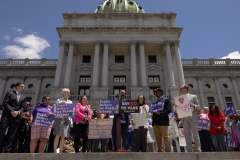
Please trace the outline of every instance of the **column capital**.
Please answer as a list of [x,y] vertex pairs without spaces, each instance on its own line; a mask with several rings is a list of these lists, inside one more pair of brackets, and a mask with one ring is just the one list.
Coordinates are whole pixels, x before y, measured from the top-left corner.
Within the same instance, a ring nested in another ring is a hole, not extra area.
[[138,41],[131,40],[133,41],[130,41],[131,46],[135,45],[133,46],[135,46],[137,42]]
[[66,41],[64,40],[59,40],[59,44],[60,46],[64,46],[66,43]]
[[167,40],[165,41],[164,42],[165,46],[170,46],[171,42],[172,41]]
[[219,76],[213,76],[214,81],[215,80],[218,80]]
[[236,79],[236,75],[231,75],[230,78],[232,81]]
[[201,80],[202,76],[201,75],[199,76],[196,77],[197,80]]
[[179,48],[180,44],[180,40],[174,40],[173,43],[174,46],[178,46]]
[[108,46],[109,42],[108,41],[104,41],[102,42],[104,46]]
[[70,46],[74,46],[75,41],[68,41],[69,45]]
[[100,41],[96,41],[94,42],[95,46],[99,46],[100,45]]
[[2,78],[3,80],[7,80],[9,77],[7,75],[3,75]]
[[39,75],[38,80],[42,81],[43,77],[44,76],[40,76]]
[[140,46],[144,46],[145,42],[146,41],[139,41]]

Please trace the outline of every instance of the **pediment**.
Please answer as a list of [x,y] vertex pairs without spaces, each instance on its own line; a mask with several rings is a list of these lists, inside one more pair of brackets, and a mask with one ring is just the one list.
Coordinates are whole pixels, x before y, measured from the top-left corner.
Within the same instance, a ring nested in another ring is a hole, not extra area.
[[151,70],[151,71],[155,70],[159,71],[163,70],[163,67],[160,66],[155,64],[152,64],[147,66],[147,70]]
[[207,94],[214,94],[217,93],[213,90],[205,90],[204,93]]
[[221,91],[223,92],[221,93],[226,94],[233,94],[234,92],[228,89],[226,89]]
[[28,90],[24,91],[24,94],[35,94],[35,91],[33,90]]
[[76,67],[77,72],[78,71],[83,70],[87,71],[91,71],[93,67],[91,66],[93,65],[87,64],[82,64],[84,65],[80,65]]
[[130,69],[127,65],[121,64],[116,64],[111,66],[110,67],[110,71],[129,71]]

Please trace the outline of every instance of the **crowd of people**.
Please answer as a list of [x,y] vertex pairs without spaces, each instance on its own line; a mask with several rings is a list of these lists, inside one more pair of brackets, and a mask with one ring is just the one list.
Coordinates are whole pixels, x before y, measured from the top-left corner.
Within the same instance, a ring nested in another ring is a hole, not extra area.
[[[24,83],[16,83],[16,91],[7,92],[3,100],[2,107],[2,111],[0,126],[0,152],[7,153],[11,152],[28,153],[43,153],[48,147],[48,152],[59,153],[63,153],[63,147],[65,142],[65,138],[72,138],[74,142],[74,153],[99,152],[115,151],[134,152],[191,152],[234,151],[239,151],[240,147],[240,116],[237,112],[227,115],[215,104],[203,108],[199,103],[196,95],[189,94],[189,89],[187,85],[182,85],[180,88],[181,95],[188,95],[190,99],[189,105],[193,116],[179,118],[177,111],[178,105],[172,105],[170,99],[164,97],[164,91],[160,88],[155,88],[154,93],[157,98],[157,103],[163,108],[156,109],[153,113],[149,113],[150,104],[147,104],[144,95],[139,95],[137,99],[139,103],[139,113],[120,113],[121,120],[119,124],[116,115],[104,114],[100,113],[96,110],[92,111],[88,101],[87,96],[82,96],[79,100],[74,109],[75,113],[73,117],[68,116],[58,117],[56,115],[56,107],[50,104],[51,96],[47,95],[42,98],[42,102],[36,106],[30,107],[31,103],[27,102],[25,97],[22,93],[24,89]],[[111,133],[112,137],[108,139],[89,139],[89,125],[92,119],[101,119],[103,118],[112,118],[113,122]],[[54,123],[49,126],[41,126],[34,123],[36,119],[37,113],[42,113],[47,116],[56,116]],[[72,104],[73,102],[69,100],[70,90],[65,87],[62,91],[62,97],[56,100],[56,105],[63,104]],[[139,126],[134,119],[135,114],[141,114],[147,121],[145,125]],[[121,125],[121,148],[117,148],[117,126]],[[199,120],[209,120],[209,128],[198,128]],[[119,101],[126,100],[126,91],[122,89],[118,95]],[[178,129],[183,129],[184,140],[183,142]],[[170,128],[174,128],[176,131],[174,135],[170,135]],[[152,130],[154,137],[149,136]]]

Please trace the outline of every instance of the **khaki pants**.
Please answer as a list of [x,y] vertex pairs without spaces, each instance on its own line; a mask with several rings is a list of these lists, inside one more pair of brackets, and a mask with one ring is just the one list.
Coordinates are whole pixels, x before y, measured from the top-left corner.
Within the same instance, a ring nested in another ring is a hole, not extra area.
[[156,139],[158,148],[158,152],[163,152],[162,138],[164,140],[165,148],[165,152],[170,152],[170,141],[168,133],[168,126],[163,126],[153,125],[154,133],[154,135]]

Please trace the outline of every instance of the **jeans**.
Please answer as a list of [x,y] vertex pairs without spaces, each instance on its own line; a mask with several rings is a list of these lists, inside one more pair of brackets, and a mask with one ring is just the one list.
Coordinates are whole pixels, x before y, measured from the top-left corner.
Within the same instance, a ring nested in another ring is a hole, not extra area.
[[211,134],[212,138],[215,148],[217,152],[223,151],[227,151],[226,143],[225,139],[226,141],[225,136],[225,134],[218,134],[216,135],[212,135]]
[[200,132],[199,130],[199,135],[201,144],[201,148],[202,152],[211,152],[211,142],[210,135],[210,131],[205,130],[201,130]]
[[128,132],[128,137],[127,144],[127,148],[128,150],[131,143],[131,152],[134,152],[134,132],[132,131],[133,132]]
[[106,139],[95,139],[94,150],[94,152],[98,152],[99,141],[100,142],[101,140],[101,152],[106,152]]

